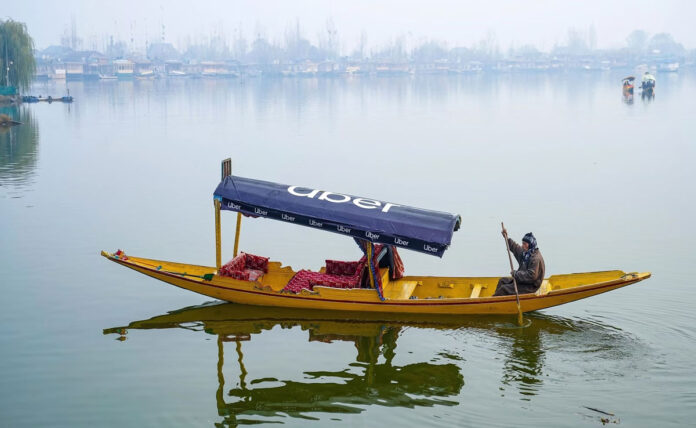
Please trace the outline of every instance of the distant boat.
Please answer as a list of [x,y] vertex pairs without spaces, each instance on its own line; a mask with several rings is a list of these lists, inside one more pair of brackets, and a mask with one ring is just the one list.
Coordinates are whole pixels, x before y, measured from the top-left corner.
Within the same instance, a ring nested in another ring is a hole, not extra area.
[[634,93],[634,83],[635,77],[633,76],[628,76],[622,80],[622,88],[624,97],[628,97],[630,96],[632,97]]
[[102,80],[116,80],[118,79],[116,75],[111,75],[99,74],[99,79]]
[[55,98],[51,96],[45,97],[38,97],[29,95],[22,97],[22,101],[28,103],[46,102],[51,103],[56,102],[73,103],[73,97],[69,95]]
[[171,70],[168,72],[168,76],[171,77],[186,77],[188,74],[185,72],[178,70]]
[[233,71],[228,70],[224,68],[211,66],[211,67],[204,68],[200,75],[201,77],[206,78],[235,78],[239,76]]
[[154,71],[150,70],[145,70],[136,74],[135,77],[140,80],[150,80],[155,78],[155,74]]

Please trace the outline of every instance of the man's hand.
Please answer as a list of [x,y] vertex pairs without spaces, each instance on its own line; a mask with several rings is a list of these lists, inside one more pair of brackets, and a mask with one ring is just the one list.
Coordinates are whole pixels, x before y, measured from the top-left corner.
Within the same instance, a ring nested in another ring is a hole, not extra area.
[[515,277],[516,271],[517,270],[512,270],[510,273],[513,278]]
[[503,226],[502,232],[501,232],[503,237],[507,239],[508,235],[507,236],[507,231]]

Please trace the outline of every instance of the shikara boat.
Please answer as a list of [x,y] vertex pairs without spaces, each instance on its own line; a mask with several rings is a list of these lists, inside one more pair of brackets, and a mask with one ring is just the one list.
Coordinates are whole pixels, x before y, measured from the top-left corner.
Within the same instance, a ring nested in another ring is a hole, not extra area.
[[[274,183],[231,175],[230,159],[224,161],[222,179],[214,193],[216,248],[216,266],[193,265],[131,256],[120,250],[114,253],[102,251],[102,255],[112,261],[173,285],[221,300],[251,305],[342,311],[461,315],[468,314],[514,314],[518,312],[516,296],[493,296],[499,277],[461,277],[405,276],[397,247],[442,257],[461,222],[459,215],[410,207],[388,202],[299,186]],[[319,271],[297,270],[267,258],[238,251],[242,216],[277,220],[340,234],[355,240],[364,256],[358,261],[326,260],[326,264]],[[610,271],[554,275],[544,280],[536,293],[519,295],[521,311],[526,312],[548,308],[614,290],[650,278],[650,272],[626,272],[614,270]],[[237,212],[234,258],[226,264],[221,263],[221,245],[220,214],[223,210]]]

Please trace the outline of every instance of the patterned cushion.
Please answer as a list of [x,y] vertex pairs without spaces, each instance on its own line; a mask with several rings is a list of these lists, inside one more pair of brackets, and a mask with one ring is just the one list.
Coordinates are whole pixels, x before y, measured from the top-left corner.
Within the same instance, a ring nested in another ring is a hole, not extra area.
[[246,261],[245,268],[249,269],[260,270],[267,274],[268,270],[268,262],[269,258],[245,253],[241,253],[246,257]]
[[250,280],[250,276],[249,272],[243,271],[232,271],[226,276],[236,279],[241,280],[248,281]]
[[[297,293],[303,289],[313,290],[314,286],[323,286],[337,288],[359,288],[363,271],[367,264],[367,257],[363,256],[358,262],[350,262],[330,260],[326,260],[326,273],[322,273],[305,270],[299,270],[282,290]],[[384,245],[376,244],[374,250],[374,261],[382,249]],[[379,282],[379,274],[377,279]]]
[[296,293],[300,292],[303,288],[307,289],[311,289],[309,282],[309,274],[314,273],[306,270],[299,270],[282,290]]
[[262,270],[250,269],[246,269],[245,272],[247,274],[249,282],[250,281],[255,281],[264,275],[264,271]]
[[245,253],[240,253],[240,254],[221,267],[218,272],[220,276],[229,277],[240,280],[253,281],[258,280],[263,274],[268,272],[268,258],[267,258]]
[[360,262],[351,262],[330,260],[326,260],[326,273],[329,274],[349,276],[354,276]]
[[226,272],[237,271],[241,271],[245,268],[246,258],[244,252],[236,257],[229,261],[229,262],[222,266],[220,270]]
[[302,289],[313,290],[315,285],[338,288],[354,288],[358,286],[357,281],[355,281],[353,277],[348,277],[340,275],[325,274],[306,270],[300,270],[288,283],[283,290],[297,293],[301,291]]
[[351,278],[343,276],[335,275],[331,275],[321,274],[321,276],[316,277],[314,276],[309,279],[309,284],[312,289],[316,285],[328,287],[339,288],[353,288],[358,285]]
[[405,268],[402,260],[400,256],[397,251],[397,247],[392,247],[394,264],[394,268],[392,274],[392,279],[399,279],[403,277],[405,272]]

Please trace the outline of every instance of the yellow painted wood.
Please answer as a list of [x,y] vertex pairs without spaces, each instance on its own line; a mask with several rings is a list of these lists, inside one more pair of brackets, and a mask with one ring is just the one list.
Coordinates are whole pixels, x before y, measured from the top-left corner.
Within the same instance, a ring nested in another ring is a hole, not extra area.
[[418,281],[398,281],[388,284],[383,290],[385,299],[392,300],[407,300],[410,298],[418,284]]
[[[252,305],[351,311],[426,314],[517,314],[515,296],[491,297],[499,277],[441,277],[409,276],[385,283],[385,292],[392,296],[381,302],[375,289],[341,289],[316,286],[315,292],[295,294],[280,291],[295,274],[293,269],[278,262],[269,262],[268,272],[256,281],[243,281],[216,275],[209,281],[204,280],[203,275],[216,273],[215,267],[194,265],[128,256],[125,260],[106,252],[101,253],[106,258],[144,274],[168,283],[200,294],[227,301]],[[544,295],[528,294],[519,295],[521,308],[524,312],[542,309],[582,299],[636,283],[650,277],[650,272],[625,274],[622,270],[551,276],[548,280],[552,285]],[[453,288],[440,288],[441,283],[453,284]],[[476,286],[480,286],[479,297],[474,297]]]
[[474,284],[472,290],[471,295],[470,293],[470,298],[478,298],[483,287],[482,284]]
[[237,214],[236,227],[235,238],[233,255],[236,257],[238,253],[239,242],[240,236],[241,223],[242,219],[242,214],[238,212]]
[[381,278],[381,283],[384,290],[385,286],[389,284],[390,280],[389,274],[389,270],[388,268],[379,269],[379,270]]
[[552,285],[548,279],[545,279],[542,283],[539,288],[535,294],[539,296],[544,295],[551,291],[553,289]]
[[220,200],[215,199],[214,203],[215,209],[215,229],[216,251],[216,267],[219,269],[221,266],[221,231],[220,208]]
[[[366,256],[368,261],[372,260],[373,254],[373,250],[374,248],[372,244],[368,244],[367,247],[366,252]],[[368,262],[368,274],[370,285],[372,289],[375,289],[375,279],[371,273],[370,274],[371,270],[369,266],[371,263]],[[374,269],[378,269],[377,265]]]

